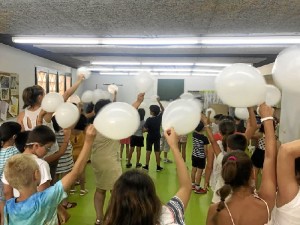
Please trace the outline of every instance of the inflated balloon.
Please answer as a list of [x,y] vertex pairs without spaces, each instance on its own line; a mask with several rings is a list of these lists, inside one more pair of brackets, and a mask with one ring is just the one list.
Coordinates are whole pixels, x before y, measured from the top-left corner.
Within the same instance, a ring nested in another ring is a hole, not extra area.
[[73,104],[69,102],[68,102],[60,105],[55,112],[55,117],[57,122],[61,128],[68,128],[75,124],[78,120],[80,115],[78,108]]
[[110,139],[119,140],[130,136],[135,133],[139,126],[140,122],[140,118],[138,113],[136,109],[132,105],[122,102],[114,102],[109,104],[102,109],[100,111],[96,117],[94,121],[94,125],[98,132]]
[[77,104],[81,102],[81,100],[79,96],[75,94],[72,95],[72,97],[71,95],[67,101],[73,103]]
[[210,118],[214,118],[214,117],[216,114],[215,110],[212,108],[207,108],[206,111],[206,116],[208,116],[208,113],[211,112],[210,114]]
[[189,99],[193,99],[194,97],[194,95],[190,93],[186,92],[180,95],[180,99],[187,99],[185,100]]
[[249,117],[249,113],[247,108],[235,108],[235,111],[234,112],[235,116],[242,120],[247,120]]
[[275,61],[273,68],[272,75],[275,82],[280,88],[288,91],[295,92],[300,92],[299,83],[300,85],[300,48],[299,46],[295,47],[296,46],[285,49],[281,52],[280,52]]
[[147,108],[147,106],[145,102],[142,102],[139,107],[139,108],[143,108],[143,109]]
[[144,93],[148,91],[153,87],[154,83],[154,76],[149,72],[144,71],[135,76],[135,82],[139,93]]
[[265,101],[266,93],[266,84],[265,80],[259,71],[255,68],[246,64],[234,64],[225,68],[215,80],[215,85],[218,96],[220,97],[224,104],[234,107],[248,107],[260,104]]
[[103,99],[110,99],[110,93],[106,91],[103,91]]
[[151,97],[151,101],[153,102],[157,102],[157,98],[159,98],[159,96],[158,95],[154,95],[152,96]]
[[82,75],[86,78],[84,79],[88,79],[90,77],[91,73],[91,71],[89,71],[87,67],[81,67],[77,69],[77,75],[80,76],[78,75]]
[[96,104],[100,99],[104,99],[104,91],[100,89],[97,89],[93,91],[92,100],[93,104]]
[[162,126],[164,130],[166,130],[172,127],[173,127],[178,135],[182,135],[187,134],[192,131],[196,128],[200,121],[201,115],[200,116],[201,111],[199,106],[196,101],[190,100],[179,99],[172,102],[167,106],[163,114],[162,119]]
[[281,98],[281,93],[280,91],[276,86],[272,85],[267,85],[267,90],[265,103],[269,106],[273,106],[279,103],[279,102]]
[[42,101],[41,105],[42,109],[46,111],[47,112],[55,112],[59,105],[63,103],[64,103],[64,101],[63,96],[58,93],[54,92],[53,92],[45,95]]
[[118,91],[118,86],[114,84],[110,84],[108,87],[108,92],[112,94],[113,94]]
[[85,103],[89,103],[93,101],[93,91],[89,90],[86,91],[82,94],[81,101]]

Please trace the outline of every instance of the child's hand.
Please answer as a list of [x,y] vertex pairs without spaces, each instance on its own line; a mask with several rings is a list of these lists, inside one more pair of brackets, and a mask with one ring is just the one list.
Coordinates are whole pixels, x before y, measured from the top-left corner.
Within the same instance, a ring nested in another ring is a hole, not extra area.
[[160,101],[160,97],[158,95],[156,99],[157,101],[158,103]]
[[84,138],[91,140],[89,141],[93,141],[96,135],[96,132],[97,134],[95,127],[94,129],[94,125],[90,124],[92,125],[89,125],[86,129],[86,137]]
[[206,114],[201,113],[201,121],[205,124],[203,125],[208,125],[208,118],[204,115]]
[[169,129],[165,131],[164,130],[164,135],[169,145],[173,150],[174,146],[177,147],[178,143],[179,139],[178,141],[178,136],[175,131],[174,128],[171,128]]
[[84,74],[79,74],[78,77],[78,81],[82,81],[86,79],[85,78]]
[[139,93],[137,97],[137,101],[139,102],[143,102],[145,94],[146,93]]
[[274,112],[274,109],[273,108],[269,106],[264,103],[260,105],[259,108],[259,113],[261,116],[261,118],[270,117],[272,117]]

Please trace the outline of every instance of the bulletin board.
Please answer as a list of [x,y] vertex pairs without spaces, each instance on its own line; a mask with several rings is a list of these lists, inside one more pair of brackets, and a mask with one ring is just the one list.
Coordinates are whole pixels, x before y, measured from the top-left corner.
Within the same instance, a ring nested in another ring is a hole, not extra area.
[[15,73],[11,73],[1,72],[0,70],[0,122],[5,121],[9,119],[17,117],[17,116],[19,112],[19,75]]

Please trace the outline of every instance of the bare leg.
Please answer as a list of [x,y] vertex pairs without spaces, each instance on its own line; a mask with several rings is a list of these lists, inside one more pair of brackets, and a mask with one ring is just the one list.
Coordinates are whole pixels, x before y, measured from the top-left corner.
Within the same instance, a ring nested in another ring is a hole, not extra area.
[[182,147],[181,151],[183,160],[184,160],[185,163],[186,161],[186,142],[182,142],[184,143],[181,143],[181,147]]
[[137,155],[136,162],[137,164],[140,163],[141,149],[141,147],[136,147],[136,155],[137,153],[136,157]]
[[198,167],[196,172],[195,179],[195,184],[199,186],[200,186],[202,174],[203,173],[203,169],[198,169]]
[[120,147],[120,159],[122,159],[123,150],[124,148],[124,144],[121,144]]
[[196,167],[192,167],[191,176],[192,183],[195,183],[195,176],[197,169]]
[[128,153],[128,159],[127,163],[130,164],[132,157],[132,155],[134,151],[134,147],[130,147],[130,149]]
[[160,166],[160,151],[156,152],[155,153],[157,166]]
[[129,144],[126,144],[126,159],[128,159],[129,151],[130,147]]
[[146,153],[146,163],[147,167],[149,164],[151,153],[152,152],[147,150]]
[[96,219],[102,221],[103,221],[104,213],[103,211],[106,194],[106,192],[107,191],[96,188],[96,190],[94,196],[94,205],[96,213]]

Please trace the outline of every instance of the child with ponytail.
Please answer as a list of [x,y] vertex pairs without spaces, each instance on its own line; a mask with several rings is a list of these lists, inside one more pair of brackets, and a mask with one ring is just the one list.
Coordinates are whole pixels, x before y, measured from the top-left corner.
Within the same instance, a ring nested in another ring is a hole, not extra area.
[[[272,108],[264,104],[260,105],[260,114],[265,127],[266,143],[265,159],[261,184],[259,191],[255,193],[252,185],[251,184],[251,175],[253,167],[252,162],[248,155],[244,152],[240,151],[233,151],[225,155],[222,162],[223,165],[221,174],[225,184],[218,192],[220,196],[221,201],[210,206],[207,218],[206,225],[254,225],[261,225],[269,223],[270,219],[270,213],[275,204],[276,192],[276,173],[275,169],[276,163],[276,144],[272,116],[273,112]],[[227,198],[230,194],[232,195],[228,198]]]

